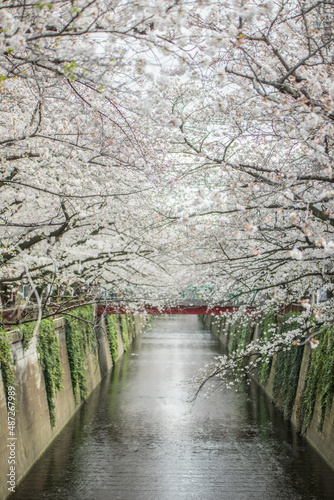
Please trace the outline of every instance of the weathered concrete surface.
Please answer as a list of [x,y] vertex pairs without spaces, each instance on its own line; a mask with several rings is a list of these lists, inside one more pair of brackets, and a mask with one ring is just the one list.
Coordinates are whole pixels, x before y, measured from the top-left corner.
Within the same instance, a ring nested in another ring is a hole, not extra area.
[[[320,404],[319,398],[317,398],[312,420],[310,425],[306,432],[305,437],[309,442],[334,470],[334,407],[333,400],[330,408],[325,417],[323,427],[321,433],[317,429],[321,419]],[[311,348],[307,345],[304,350],[303,358],[300,373],[298,386],[292,416],[292,422],[298,429],[300,425],[298,419],[298,410],[300,406],[303,391],[305,383]]]
[[[56,327],[60,348],[60,354],[63,373],[63,387],[57,394],[55,402],[56,410],[56,424],[53,428],[50,423],[49,412],[43,372],[39,360],[39,355],[37,351],[37,336],[30,340],[28,349],[24,350],[21,337],[14,333],[12,337],[12,352],[15,363],[16,389],[16,411],[14,436],[10,436],[8,428],[8,415],[2,375],[0,370],[0,476],[0,498],[5,499],[9,493],[7,481],[10,464],[8,463],[10,450],[8,444],[15,441],[15,483],[19,482],[55,437],[78,409],[80,405],[75,403],[72,386],[69,361],[67,352],[65,334],[65,323],[63,319],[56,319]],[[104,320],[101,320],[96,331],[97,343],[96,348],[91,348],[86,353],[85,366],[88,396],[112,367],[112,362],[105,327]],[[129,333],[130,341],[140,331],[145,321],[141,318],[136,318],[133,327]],[[118,326],[118,358],[122,355],[124,351],[121,334]]]

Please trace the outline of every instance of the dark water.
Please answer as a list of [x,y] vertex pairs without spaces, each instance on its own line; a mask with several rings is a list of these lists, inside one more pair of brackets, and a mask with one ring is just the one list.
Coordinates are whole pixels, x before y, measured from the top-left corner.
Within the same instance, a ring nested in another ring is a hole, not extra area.
[[171,316],[154,319],[151,326],[137,340],[131,352],[127,353],[109,379],[104,380],[22,482],[11,499],[35,499],[39,498],[97,500],[176,500],[180,499],[213,500],[283,500],[334,499],[334,474],[304,440],[300,439],[254,386],[247,395],[229,390],[219,391],[209,398],[201,396],[192,408],[188,401],[188,387],[185,383],[200,366],[213,359],[220,349],[216,338],[201,327],[196,316]]

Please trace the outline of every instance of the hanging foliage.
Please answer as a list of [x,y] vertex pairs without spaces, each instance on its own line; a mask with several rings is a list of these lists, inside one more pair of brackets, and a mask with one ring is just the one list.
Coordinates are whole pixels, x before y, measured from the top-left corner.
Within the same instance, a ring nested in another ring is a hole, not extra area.
[[8,388],[15,384],[15,374],[12,355],[11,352],[11,337],[10,333],[6,331],[0,326],[0,363],[2,375],[2,378],[5,390],[6,401],[8,404]]
[[334,394],[334,329],[331,327],[327,328],[323,327],[317,336],[319,343],[318,348],[310,350],[310,356],[302,398],[298,416],[303,431],[305,432],[311,423],[315,408],[316,401],[319,401],[320,407],[320,419],[317,431],[322,432],[326,412],[330,409]]
[[[276,314],[270,312],[265,314],[261,323],[260,332],[260,338],[264,340],[269,341],[277,332],[277,318]],[[262,359],[260,363],[258,372],[259,380],[263,386],[267,381],[271,371],[272,365],[272,357],[267,355],[263,354]]]
[[295,347],[290,347],[283,351],[277,354],[275,365],[273,385],[273,393],[275,400],[281,404],[285,418],[289,419],[291,417],[299,380],[300,369],[303,356],[304,346],[293,346]]
[[51,319],[46,319],[41,321],[39,329],[38,345],[37,347],[40,357],[40,361],[43,371],[44,377],[51,425],[54,426],[56,421],[55,406],[55,400],[56,392],[62,388],[62,370],[60,356],[59,340],[55,328],[55,322]]
[[23,346],[25,350],[29,348],[29,344],[33,336],[34,331],[36,324],[36,322],[28,322],[30,323],[25,323],[21,325],[19,325],[18,330],[20,334],[21,335],[22,335]]
[[238,351],[245,348],[247,344],[248,345],[252,338],[253,331],[253,327],[251,321],[238,321],[233,323],[231,327],[230,334],[228,349],[230,353]]
[[117,320],[117,315],[107,315],[106,318],[106,328],[110,351],[113,363],[114,365],[117,361],[118,343]]
[[121,314],[123,315],[120,315],[120,320],[121,336],[123,341],[124,351],[126,352],[129,346],[129,341],[128,328],[127,317],[125,314]]
[[65,324],[66,342],[70,368],[73,392],[76,404],[79,402],[79,393],[81,400],[87,399],[87,380],[85,368],[85,360],[88,349],[95,349],[96,345],[96,339],[94,329],[94,314],[91,305],[72,310],[71,315],[65,318]]

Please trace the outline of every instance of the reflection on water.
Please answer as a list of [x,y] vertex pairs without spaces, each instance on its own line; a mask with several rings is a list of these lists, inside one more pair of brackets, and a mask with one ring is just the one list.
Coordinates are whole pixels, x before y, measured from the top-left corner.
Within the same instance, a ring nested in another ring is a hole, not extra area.
[[220,349],[218,341],[199,324],[196,316],[172,316],[155,318],[150,326],[136,341],[131,352],[127,353],[112,374],[103,381],[22,482],[10,499],[36,499],[40,498],[94,500],[118,499],[123,500],[176,500],[180,499],[213,500],[289,500],[334,499],[334,474],[302,438],[297,435],[255,386],[244,394],[225,390],[216,392],[209,399],[201,395],[193,407],[189,403],[187,381],[200,366],[213,359]]

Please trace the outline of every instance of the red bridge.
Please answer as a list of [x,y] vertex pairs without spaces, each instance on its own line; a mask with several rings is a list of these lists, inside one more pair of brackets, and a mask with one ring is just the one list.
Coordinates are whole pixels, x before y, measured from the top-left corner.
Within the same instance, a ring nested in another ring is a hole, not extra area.
[[112,301],[104,303],[97,303],[96,308],[96,315],[121,314],[183,314],[206,315],[231,315],[236,313],[241,307],[245,315],[254,315],[258,314],[258,310],[255,306],[251,306],[243,304],[226,305],[219,305],[212,307],[210,307],[202,301],[195,300],[191,301],[185,301],[181,304],[166,305],[160,306],[136,302],[131,302],[127,303],[123,301]]

